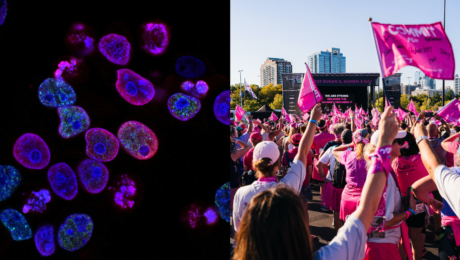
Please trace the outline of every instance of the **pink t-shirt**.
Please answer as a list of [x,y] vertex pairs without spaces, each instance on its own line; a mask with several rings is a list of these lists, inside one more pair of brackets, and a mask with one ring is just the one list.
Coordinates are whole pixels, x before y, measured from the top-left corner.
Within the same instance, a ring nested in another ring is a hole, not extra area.
[[450,153],[451,152],[446,152],[446,166],[449,167],[453,167],[454,165],[454,154]]
[[243,161],[243,165],[247,166],[248,170],[254,171],[253,166],[252,168],[253,160],[253,156],[254,148],[251,148],[244,156]]
[[366,180],[367,175],[366,162],[364,158],[358,160],[357,156],[355,152],[350,150],[346,150],[348,151],[344,151],[340,154],[341,164],[345,165],[346,171],[346,180],[347,184],[352,185],[359,187],[363,187]]
[[411,156],[407,157],[401,156],[395,159],[392,164],[392,167],[396,174],[402,196],[407,196],[407,190],[413,183],[422,178],[428,175],[428,173],[421,159],[421,154]]
[[450,142],[448,146],[449,150],[448,152],[452,153],[454,156],[454,166],[458,165],[457,164],[457,152],[460,145],[460,142]]
[[315,149],[316,154],[320,155],[319,149],[324,147],[327,143],[327,142],[335,140],[335,135],[326,132],[322,132],[314,136],[314,138],[313,143],[311,148]]

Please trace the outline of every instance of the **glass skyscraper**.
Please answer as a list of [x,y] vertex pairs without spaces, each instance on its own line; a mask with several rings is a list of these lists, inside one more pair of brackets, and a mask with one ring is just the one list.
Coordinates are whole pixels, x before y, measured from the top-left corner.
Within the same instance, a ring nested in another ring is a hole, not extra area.
[[312,73],[346,73],[346,59],[340,51],[340,48],[330,48],[325,51],[321,51],[313,54],[308,57],[308,64]]
[[421,71],[417,71],[416,70],[415,75],[414,83],[417,84],[421,85],[421,88],[436,89],[436,80],[431,78],[427,76]]
[[454,89],[455,95],[459,94],[460,88],[460,78],[458,74],[456,74],[455,77],[454,85]]

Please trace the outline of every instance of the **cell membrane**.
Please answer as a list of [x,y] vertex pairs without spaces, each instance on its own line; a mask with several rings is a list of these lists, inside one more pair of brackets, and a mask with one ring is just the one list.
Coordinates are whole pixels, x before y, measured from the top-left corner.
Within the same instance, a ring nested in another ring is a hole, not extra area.
[[60,247],[68,251],[74,251],[79,249],[86,245],[89,241],[91,237],[93,232],[94,226],[93,222],[90,216],[86,214],[72,214],[66,218],[63,224],[59,227],[58,234],[58,243]]
[[151,101],[155,94],[154,86],[151,82],[132,71],[128,69],[121,69],[117,71],[117,77],[116,88],[119,93],[125,100],[131,104],[139,106],[147,103]]
[[224,124],[229,125],[230,125],[230,91],[225,91],[218,95],[218,96],[215,100],[213,110],[214,110],[214,114],[217,119]]
[[148,159],[154,156],[158,149],[158,140],[154,132],[142,123],[135,121],[129,121],[122,124],[118,131],[117,136],[120,141],[121,145],[126,152],[132,156],[137,159],[144,160]]
[[48,164],[50,160],[50,151],[44,140],[37,135],[31,133],[27,133],[18,138],[13,148],[13,153],[16,160],[22,165],[27,168],[32,169],[41,169],[45,168]]
[[51,196],[49,190],[45,189],[43,189],[37,192],[33,191],[28,199],[26,204],[23,207],[23,213],[26,214],[29,212],[34,212],[43,213],[46,209],[46,204],[51,201]]
[[67,83],[65,81],[53,78],[48,78],[41,83],[38,89],[39,99],[42,104],[48,107],[54,107],[69,106],[74,104],[76,100],[76,95],[72,87]]
[[142,39],[142,48],[148,53],[155,56],[162,54],[166,49],[169,43],[169,32],[165,24],[159,23],[148,23],[143,26]]
[[185,78],[193,78],[203,76],[205,73],[205,66],[203,62],[199,59],[195,57],[191,56],[183,56],[176,61],[176,65],[175,66],[177,73],[181,76]]
[[66,200],[72,200],[77,194],[78,190],[78,186],[75,174],[71,168],[67,164],[63,163],[59,163],[50,167],[48,171],[48,179],[54,192],[60,197]]
[[12,166],[6,165],[8,166],[1,166],[0,164],[0,202],[5,200],[8,199],[19,185],[22,179],[21,175],[17,169]]
[[230,182],[228,182],[224,184],[216,191],[215,200],[215,204],[218,208],[219,214],[225,221],[230,222]]
[[54,229],[52,225],[44,225],[39,228],[35,234],[34,239],[36,247],[39,252],[42,256],[49,256],[53,254],[55,250],[54,233]]
[[173,94],[168,100],[168,108],[171,114],[177,119],[182,121],[186,121],[194,117],[199,111],[201,107],[201,102],[197,98],[180,93]]
[[14,209],[9,208],[4,210],[0,213],[0,219],[5,227],[9,230],[13,240],[18,241],[30,239],[32,236],[32,231],[27,221],[23,215],[19,212]]
[[117,156],[119,148],[119,142],[117,138],[113,134],[106,130],[101,128],[92,128],[85,133],[86,144],[86,153],[89,157],[102,162],[107,162],[113,160]]
[[90,193],[95,194],[100,193],[106,186],[108,181],[109,175],[108,169],[106,167],[102,162],[97,161],[93,159],[86,159],[80,163],[77,169],[78,175],[86,191]]
[[101,38],[98,45],[99,51],[111,62],[118,65],[125,65],[129,62],[130,56],[130,44],[124,36],[116,34],[110,34]]
[[2,25],[3,24],[6,17],[7,11],[7,4],[6,0],[0,0],[0,25]]
[[77,135],[85,131],[89,128],[90,124],[90,119],[88,115],[84,109],[78,106],[68,106],[64,107],[60,107],[57,109],[59,118],[60,118],[60,123],[58,131],[60,135],[64,138],[69,138]]

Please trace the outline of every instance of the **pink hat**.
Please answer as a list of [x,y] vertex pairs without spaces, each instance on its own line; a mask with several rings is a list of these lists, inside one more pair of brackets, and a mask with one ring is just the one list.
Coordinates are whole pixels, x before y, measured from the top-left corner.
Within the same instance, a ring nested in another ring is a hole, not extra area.
[[261,129],[260,128],[256,126],[255,128],[254,126],[253,132],[257,132],[260,133],[261,131]]
[[302,137],[302,135],[298,133],[293,135],[292,136],[292,142],[294,145],[298,145],[299,144]]
[[271,165],[279,159],[280,153],[278,146],[278,145],[271,141],[264,141],[256,145],[253,151],[253,161],[256,162],[263,158],[267,158],[271,159],[271,162],[267,165]]
[[256,142],[261,140],[262,138],[261,134],[257,132],[253,132],[250,136],[250,140],[253,142]]

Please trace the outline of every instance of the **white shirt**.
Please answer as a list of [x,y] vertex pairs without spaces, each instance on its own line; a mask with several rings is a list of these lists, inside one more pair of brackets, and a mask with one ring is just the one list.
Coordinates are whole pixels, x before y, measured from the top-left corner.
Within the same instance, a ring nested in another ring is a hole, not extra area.
[[244,211],[251,200],[255,195],[263,191],[273,188],[282,183],[286,184],[294,190],[298,195],[302,187],[302,184],[306,176],[306,170],[305,165],[300,161],[295,158],[288,173],[283,178],[279,183],[274,182],[268,183],[262,183],[258,181],[253,182],[252,185],[245,186],[238,189],[234,197],[233,215],[234,227],[235,231],[238,231],[239,226],[243,216]]
[[333,171],[335,164],[336,159],[335,158],[332,152],[333,151],[335,146],[331,146],[327,151],[323,153],[323,155],[319,158],[319,162],[320,162],[324,164],[329,164],[330,169],[326,177],[327,178],[331,181],[332,181],[332,178],[331,174]]
[[460,185],[460,175],[452,171],[444,165],[439,165],[435,170],[434,174],[435,180],[436,185],[440,194],[446,201],[457,216],[460,216],[460,192],[458,192]]

